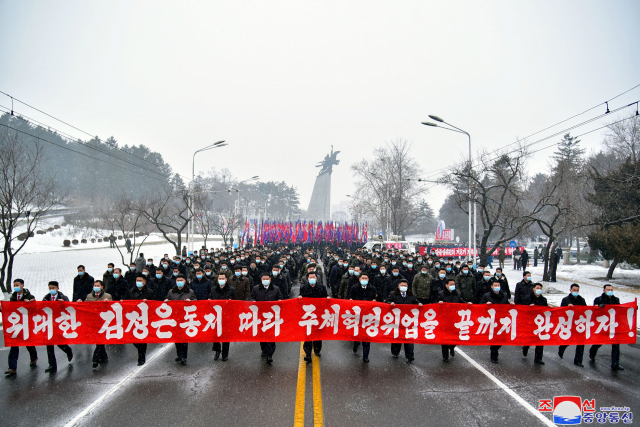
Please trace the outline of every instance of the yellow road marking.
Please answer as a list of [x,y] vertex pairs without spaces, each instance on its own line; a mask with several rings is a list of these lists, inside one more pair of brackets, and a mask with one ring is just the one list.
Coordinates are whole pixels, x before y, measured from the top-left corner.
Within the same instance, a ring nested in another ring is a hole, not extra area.
[[296,397],[294,420],[294,427],[304,427],[305,398],[306,368],[306,363],[304,360],[305,354],[303,348],[303,342],[301,342],[300,347],[299,368],[298,373]]
[[313,353],[313,364],[312,368],[313,372],[313,396],[314,418],[314,427],[324,427],[324,421],[323,408],[321,387],[320,368],[320,358]]

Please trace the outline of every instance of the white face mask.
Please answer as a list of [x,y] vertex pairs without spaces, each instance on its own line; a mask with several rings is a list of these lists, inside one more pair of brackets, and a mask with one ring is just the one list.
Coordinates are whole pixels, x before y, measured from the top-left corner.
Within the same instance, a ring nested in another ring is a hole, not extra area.
[[408,287],[406,286],[400,286],[399,288],[402,293],[407,292]]

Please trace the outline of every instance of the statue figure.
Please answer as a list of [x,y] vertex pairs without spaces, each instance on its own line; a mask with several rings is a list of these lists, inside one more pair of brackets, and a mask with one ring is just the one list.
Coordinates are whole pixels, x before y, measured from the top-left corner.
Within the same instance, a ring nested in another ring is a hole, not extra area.
[[341,162],[336,158],[338,153],[341,151],[333,152],[333,146],[332,144],[330,154],[325,156],[324,160],[318,163],[315,167],[320,167],[321,169],[318,175],[321,175],[325,173],[332,173],[332,165],[337,165]]

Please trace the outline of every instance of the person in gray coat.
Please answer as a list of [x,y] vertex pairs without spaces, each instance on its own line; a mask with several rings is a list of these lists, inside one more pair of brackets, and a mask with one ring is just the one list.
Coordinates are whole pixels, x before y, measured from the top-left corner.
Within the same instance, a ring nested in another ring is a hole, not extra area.
[[[186,283],[186,277],[182,274],[178,274],[175,279],[176,284],[168,293],[165,302],[178,300],[195,301],[196,297],[194,292]],[[175,343],[177,354],[176,361],[182,363],[180,364],[185,365],[187,360],[188,347],[188,343]]]

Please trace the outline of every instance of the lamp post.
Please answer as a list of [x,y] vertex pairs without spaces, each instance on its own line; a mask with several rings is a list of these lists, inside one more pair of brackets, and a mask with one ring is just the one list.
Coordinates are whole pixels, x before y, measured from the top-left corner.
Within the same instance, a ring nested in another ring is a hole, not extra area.
[[[234,211],[235,211],[235,216],[237,217],[239,215],[240,211],[240,200],[239,202],[240,195],[239,184],[240,184],[251,181],[255,181],[259,179],[259,175],[258,177],[257,175],[250,178],[244,180],[237,183],[238,187],[228,189],[228,192],[230,195],[231,191],[236,191],[237,195],[237,198]],[[240,227],[238,227],[237,240],[239,246],[240,248],[240,237],[241,239]]]
[[[227,145],[224,140],[222,140],[200,149],[194,152],[193,156],[192,165],[192,179],[190,185],[192,187],[194,182],[195,176],[195,157],[197,153],[217,148],[223,147]],[[188,251],[193,251],[194,222],[193,216],[189,223],[187,235],[187,239]],[[191,190],[189,195],[190,213],[193,215],[194,213],[194,199]]]
[[[473,238],[473,262],[475,266],[476,250],[476,238],[475,238],[477,226],[476,205],[474,199],[473,210],[474,223],[473,234],[472,232],[471,209],[471,190],[470,177],[468,180],[468,193],[469,203],[468,207],[469,223],[469,243],[468,247],[469,259],[471,259],[472,247],[471,242]],[[471,138],[469,133],[457,127],[446,122],[438,116],[433,115],[429,115],[430,118],[436,122],[443,123],[451,127],[451,128],[444,127],[432,122],[422,122],[423,125],[434,127],[468,135],[469,145],[469,175],[472,169],[471,146]]]

